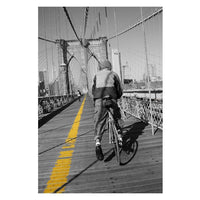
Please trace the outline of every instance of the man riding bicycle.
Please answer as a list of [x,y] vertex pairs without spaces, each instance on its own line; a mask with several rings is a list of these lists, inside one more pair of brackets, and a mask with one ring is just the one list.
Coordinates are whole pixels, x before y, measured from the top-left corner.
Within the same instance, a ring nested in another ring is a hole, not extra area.
[[[112,104],[111,108],[114,118],[117,122],[120,118],[121,120],[121,115],[120,110],[117,104],[117,100],[121,97],[123,92],[121,83],[119,77],[116,73],[112,71],[112,66],[111,64],[107,59],[99,64],[99,70],[96,74],[93,81],[92,91],[94,102],[95,107],[94,118],[94,133],[95,137],[94,138],[96,146],[96,153],[97,159],[102,160],[104,159],[104,157],[101,146],[101,142],[103,133],[106,123],[108,116],[108,112],[105,106],[105,102],[106,102],[109,96],[109,100]],[[120,132],[119,133],[119,139],[122,144],[122,138]],[[116,126],[119,131],[120,127],[118,123],[116,123]]]

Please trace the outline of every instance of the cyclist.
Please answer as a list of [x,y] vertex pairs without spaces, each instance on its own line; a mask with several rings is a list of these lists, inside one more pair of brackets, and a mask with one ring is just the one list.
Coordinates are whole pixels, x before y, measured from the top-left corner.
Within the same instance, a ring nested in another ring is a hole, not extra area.
[[[108,96],[110,97],[110,102],[112,103],[111,110],[113,114],[114,118],[116,122],[120,119],[121,119],[121,115],[120,110],[117,104],[117,100],[121,97],[123,92],[121,83],[119,77],[116,73],[112,71],[112,66],[110,62],[111,61],[105,60],[103,62],[99,63],[99,70],[94,77],[92,89],[93,98],[95,107],[94,118],[94,133],[95,137],[94,138],[96,146],[96,150],[95,148],[97,159],[102,160],[104,159],[104,157],[101,146],[101,142],[103,133],[106,123],[108,117],[108,113],[107,110],[104,105],[106,100],[104,98]],[[119,135],[119,139],[122,144],[122,138],[120,132]],[[121,130],[117,122],[116,126],[118,130]]]

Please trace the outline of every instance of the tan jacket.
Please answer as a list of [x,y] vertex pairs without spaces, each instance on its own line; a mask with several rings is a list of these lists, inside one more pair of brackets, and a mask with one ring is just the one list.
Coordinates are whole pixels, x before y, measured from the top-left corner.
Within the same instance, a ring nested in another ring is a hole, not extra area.
[[120,80],[118,75],[114,72],[107,69],[103,69],[103,70],[97,72],[97,73],[94,78],[93,83],[92,92],[94,100],[96,99],[100,99],[106,96],[111,96],[111,98],[115,99],[119,99],[122,95],[123,92]]

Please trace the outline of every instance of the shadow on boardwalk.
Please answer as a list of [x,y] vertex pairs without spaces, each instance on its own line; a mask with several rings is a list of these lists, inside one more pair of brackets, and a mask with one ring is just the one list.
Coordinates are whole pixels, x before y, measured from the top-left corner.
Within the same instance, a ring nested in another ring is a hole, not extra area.
[[122,148],[120,154],[121,161],[121,165],[125,165],[129,163],[134,157],[137,152],[138,148],[138,144],[137,140],[140,135],[142,135],[143,131],[148,124],[145,123],[140,121],[128,126],[123,128],[123,143]]
[[[121,165],[125,165],[129,163],[134,157],[137,152],[138,148],[138,144],[137,139],[141,134],[142,136],[143,131],[148,124],[145,123],[140,121],[141,122],[136,122],[130,125],[123,128],[123,143],[122,148],[120,152]],[[105,162],[109,162],[115,155],[115,151],[113,150],[104,161]]]

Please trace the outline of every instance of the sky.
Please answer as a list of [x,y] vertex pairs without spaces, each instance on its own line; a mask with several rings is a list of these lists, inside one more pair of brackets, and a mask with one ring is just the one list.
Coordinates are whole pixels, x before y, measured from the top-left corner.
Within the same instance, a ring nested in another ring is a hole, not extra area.
[[[90,38],[92,32],[95,26],[96,32],[95,38],[102,36],[107,36],[107,31],[108,33],[108,38],[116,34],[116,28],[114,18],[114,10],[115,10],[117,25],[117,32],[120,33],[141,20],[141,9],[138,7],[107,7],[108,30],[106,28],[105,7],[89,7],[88,20],[86,31],[86,38]],[[141,25],[118,37],[118,43],[116,38],[109,40],[109,43],[112,49],[119,49],[121,56],[121,61],[122,65],[129,65],[126,69],[125,76],[132,79],[141,80],[146,70],[146,57],[144,43],[144,33]],[[50,39],[51,40],[62,39],[69,40],[76,39],[75,35],[70,25],[62,7],[39,7],[38,12],[38,36]],[[145,23],[145,29],[147,48],[147,60],[148,64],[155,67],[157,75],[162,77],[162,13]],[[38,39],[38,70],[45,70],[49,71],[49,82],[53,81],[58,75],[58,68],[59,62],[56,45]],[[85,7],[67,7],[67,9],[71,18],[72,22],[79,37],[83,36],[84,17]],[[72,76],[77,84],[80,79],[80,66],[75,60],[71,64],[71,68]],[[144,18],[161,8],[155,7],[142,7],[143,17]],[[99,27],[99,32],[97,32],[97,24],[99,20],[99,12],[100,14],[101,24]]]

